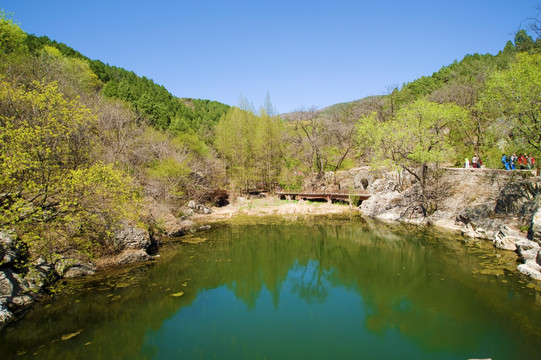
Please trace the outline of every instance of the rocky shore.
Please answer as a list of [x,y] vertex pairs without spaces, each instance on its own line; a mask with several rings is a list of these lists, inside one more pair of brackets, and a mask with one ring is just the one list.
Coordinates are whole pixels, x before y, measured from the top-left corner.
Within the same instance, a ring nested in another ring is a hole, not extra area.
[[355,169],[305,178],[304,188],[311,191],[364,190],[370,193],[370,198],[357,206],[324,202],[286,201],[274,197],[258,198],[238,197],[225,207],[209,207],[192,201],[180,209],[172,209],[149,198],[145,200],[146,213],[142,214],[152,226],[150,231],[124,222],[116,232],[111,247],[115,249],[114,254],[100,258],[93,262],[84,261],[75,254],[66,254],[54,261],[39,258],[27,267],[21,266],[27,259],[24,244],[20,243],[15,235],[4,231],[0,232],[0,325],[12,319],[42,295],[47,286],[61,278],[69,278],[94,274],[101,267],[150,260],[154,258],[160,237],[177,237],[210,227],[209,223],[231,219],[236,216],[267,216],[271,215],[288,216],[360,213],[365,216],[387,221],[412,223],[424,226],[434,226],[450,229],[469,237],[490,240],[498,248],[515,252],[522,263],[518,267],[519,272],[541,281],[541,209],[538,195],[541,188],[541,178],[524,173],[477,169],[445,169],[441,173],[432,192],[436,205],[428,214],[420,212],[415,205],[419,198],[419,184],[406,175],[392,172],[378,173],[364,167]]
[[[62,278],[72,278],[91,275],[103,267],[146,261],[154,259],[158,246],[158,240],[160,236],[176,237],[198,229],[196,223],[184,217],[179,218],[173,215],[172,209],[149,198],[145,200],[147,212],[143,216],[149,223],[154,224],[151,231],[129,223],[123,222],[113,235],[111,242],[106,246],[111,250],[111,255],[104,255],[91,262],[76,253],[67,253],[60,255],[53,259],[46,259],[42,256],[31,262],[24,243],[20,242],[15,234],[0,230],[0,327],[5,323],[13,319],[26,308],[42,296],[50,285]],[[158,229],[160,233],[156,235],[154,229]]]
[[505,171],[501,170],[448,168],[441,170],[430,189],[430,194],[435,205],[428,214],[422,213],[416,205],[419,201],[420,193],[420,185],[407,175],[394,172],[379,173],[370,171],[368,167],[333,173],[326,173],[323,177],[307,179],[305,186],[316,190],[351,189],[365,189],[372,195],[360,205],[360,211],[365,216],[387,221],[394,221],[441,227],[459,232],[465,236],[493,241],[494,246],[504,250],[515,251],[522,264],[518,265],[518,271],[537,280],[541,280],[541,200],[539,196],[541,185],[541,179],[528,171]]

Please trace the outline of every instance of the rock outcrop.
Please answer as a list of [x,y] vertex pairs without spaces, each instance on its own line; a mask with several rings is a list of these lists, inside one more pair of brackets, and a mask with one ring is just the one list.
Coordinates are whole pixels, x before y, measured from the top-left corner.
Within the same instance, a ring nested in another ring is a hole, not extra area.
[[517,243],[523,241],[524,239],[518,231],[509,229],[505,224],[496,234],[493,240],[493,245],[498,248],[505,250],[515,251],[517,248]]
[[[370,198],[362,202],[360,209],[364,215],[378,219],[421,224],[430,224],[456,230],[469,237],[491,240],[496,248],[517,252],[524,263],[519,266],[519,271],[533,278],[541,279],[541,256],[537,246],[541,245],[541,209],[539,195],[541,188],[541,179],[534,177],[528,172],[510,172],[487,169],[468,169],[450,168],[442,170],[436,185],[430,189],[430,195],[434,200],[435,206],[429,209],[421,209],[418,205],[421,193],[419,184],[408,174],[371,172],[367,167],[334,173],[329,173],[305,180],[305,187],[315,190],[328,190],[349,189],[370,191]],[[527,238],[518,230],[531,224]]]
[[538,206],[532,217],[531,223],[531,227],[529,228],[528,237],[528,238],[537,243],[541,245],[541,206]]
[[7,265],[12,263],[19,257],[20,253],[20,244],[17,242],[15,237],[4,231],[0,231],[0,265]]
[[58,276],[66,278],[73,278],[83,276],[94,275],[97,269],[94,264],[89,262],[85,262],[79,259],[71,258],[62,258],[57,261],[54,266],[54,270]]
[[141,249],[146,250],[152,245],[152,241],[150,235],[148,231],[131,225],[126,222],[122,222],[117,230],[115,231],[113,239],[114,242],[113,247],[118,250],[133,249]]
[[200,214],[211,214],[212,212],[212,210],[206,206],[201,204],[196,203],[196,202],[192,200],[188,202],[187,207]]
[[153,224],[162,231],[165,236],[175,237],[182,236],[189,232],[195,225],[195,223],[187,219],[181,217],[179,218],[172,213],[170,208],[163,204],[157,202],[151,198],[146,198],[145,202],[147,205],[148,213],[147,215]]
[[[34,302],[38,297],[42,295],[44,287],[48,285],[54,277],[54,267],[41,258],[29,266],[23,271],[18,270],[8,264],[3,264],[0,268],[0,326],[6,321],[13,319],[16,313]],[[17,240],[10,240],[17,242]]]
[[[25,252],[25,246],[15,236],[4,231],[0,231],[0,325],[14,318],[17,313],[32,303],[43,294],[44,289],[58,278],[71,278],[90,275],[96,273],[96,267],[93,263],[83,260],[75,253],[67,253],[50,263],[42,257],[30,264],[20,265],[29,261]],[[114,235],[111,246],[120,252],[116,259],[118,264],[124,264],[133,262],[150,260],[154,258],[146,252],[153,246],[153,241],[147,230],[141,229],[123,222]]]

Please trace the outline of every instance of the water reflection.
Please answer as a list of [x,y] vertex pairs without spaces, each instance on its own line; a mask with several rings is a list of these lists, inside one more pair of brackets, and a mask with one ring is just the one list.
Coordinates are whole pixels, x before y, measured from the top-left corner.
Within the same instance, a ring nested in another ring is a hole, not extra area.
[[258,358],[346,358],[359,357],[435,359],[479,357],[514,358],[538,358],[540,312],[535,303],[536,290],[525,289],[514,272],[483,276],[487,259],[494,258],[493,249],[478,243],[464,244],[427,235],[416,230],[395,232],[385,226],[356,223],[286,223],[223,227],[205,234],[208,242],[189,245],[170,245],[158,262],[113,276],[79,283],[70,296],[60,295],[32,309],[23,320],[0,332],[0,354],[20,358],[115,358]]

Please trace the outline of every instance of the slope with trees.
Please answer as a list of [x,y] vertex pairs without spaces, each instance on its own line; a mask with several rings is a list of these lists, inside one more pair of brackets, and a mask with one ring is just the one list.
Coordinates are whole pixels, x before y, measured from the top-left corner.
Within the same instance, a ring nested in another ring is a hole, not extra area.
[[[2,180],[1,188],[4,223],[26,232],[30,222],[56,223],[59,229],[84,211],[77,207],[98,195],[98,190],[91,190],[79,173],[92,178],[91,171],[96,171],[105,184],[99,191],[120,202],[131,201],[122,209],[135,209],[137,201],[125,197],[125,193],[138,189],[139,198],[150,197],[178,208],[190,198],[202,199],[216,187],[226,187],[243,191],[263,187],[270,189],[278,184],[292,188],[303,186],[303,174],[347,169],[361,164],[386,165],[411,173],[422,186],[420,208],[424,214],[434,208],[428,190],[432,170],[445,163],[460,165],[465,156],[478,155],[489,166],[498,167],[501,152],[532,152],[536,157],[540,155],[539,120],[539,54],[541,47],[539,38],[534,40],[523,30],[496,55],[469,55],[432,74],[390,90],[387,95],[367,98],[353,103],[340,104],[321,111],[308,110],[277,117],[268,95],[262,108],[257,115],[245,99],[237,108],[208,100],[175,98],[163,87],[130,71],[90,59],[62,43],[25,33],[3,14],[0,23],[0,73],[4,99],[0,105],[2,117],[3,172],[13,171],[8,180]],[[81,231],[62,235],[67,239],[79,237],[93,226],[103,226],[105,217],[118,218],[120,213],[114,205],[111,201],[110,215],[88,216],[97,222],[93,225],[75,226]],[[45,102],[54,105],[38,114],[31,114],[29,109]],[[31,143],[31,133],[36,134],[47,131],[49,138],[40,134],[43,143]],[[42,176],[43,183],[27,176],[40,167]],[[33,145],[34,152],[23,152],[22,144]],[[61,197],[60,193],[74,195],[72,202]],[[54,120],[46,127],[40,121],[50,118]],[[17,169],[11,165],[16,161],[24,165]]]

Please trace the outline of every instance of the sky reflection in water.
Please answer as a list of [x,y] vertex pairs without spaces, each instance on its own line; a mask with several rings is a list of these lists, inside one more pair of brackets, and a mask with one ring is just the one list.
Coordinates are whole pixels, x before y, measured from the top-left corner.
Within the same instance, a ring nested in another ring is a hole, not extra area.
[[[209,359],[343,359],[360,358],[397,359],[538,358],[540,311],[536,303],[540,293],[525,286],[515,272],[484,275],[488,259],[494,258],[494,248],[477,243],[465,244],[453,239],[444,240],[415,231],[401,236],[382,226],[369,228],[365,223],[333,223],[313,225],[286,223],[280,224],[223,227],[204,234],[209,240],[203,244],[171,246],[153,266],[138,268],[118,276],[95,280],[69,296],[60,296],[32,309],[23,320],[0,332],[0,354],[24,353],[20,358],[34,358],[33,353],[44,359],[71,354],[74,358]],[[58,339],[82,329],[79,335],[64,341]],[[38,332],[34,330],[36,323],[43,324]]]

